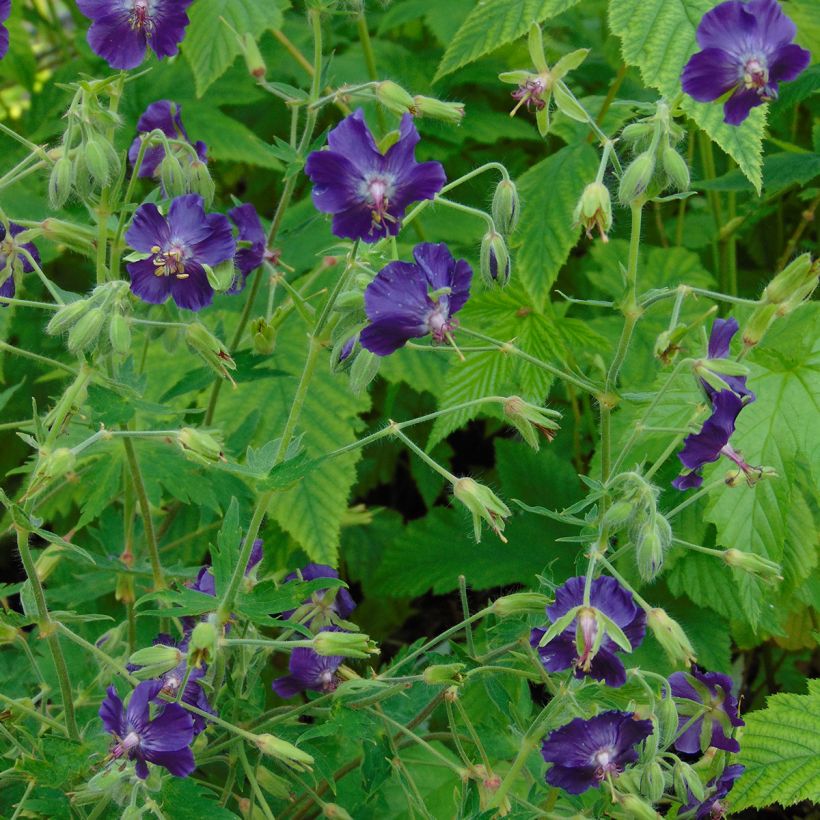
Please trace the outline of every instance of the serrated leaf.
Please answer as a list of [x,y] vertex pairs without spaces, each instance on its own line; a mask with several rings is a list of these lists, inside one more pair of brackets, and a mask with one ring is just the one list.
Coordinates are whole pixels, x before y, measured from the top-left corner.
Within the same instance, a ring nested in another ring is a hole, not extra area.
[[217,596],[221,596],[227,588],[234,571],[243,544],[239,518],[239,506],[235,496],[230,502],[221,527],[217,536],[217,545],[211,549],[212,567],[215,579],[215,587]]
[[197,95],[201,97],[214,81],[224,74],[241,51],[237,35],[249,34],[258,39],[266,30],[278,30],[282,24],[282,12],[275,0],[200,0],[189,9],[190,24],[187,30],[183,48],[184,53],[192,67],[195,79]]
[[208,791],[200,784],[190,779],[171,777],[163,781],[159,801],[165,816],[172,817],[176,820],[201,820],[206,817],[210,820],[236,820],[239,816],[220,805],[217,799],[217,795]]
[[[715,0],[609,0],[610,25],[613,32],[621,38],[623,58],[627,64],[637,66],[645,83],[657,89],[670,100],[681,92],[680,76],[691,54],[698,50],[695,35],[697,27],[704,14],[718,4]],[[699,103],[687,96],[681,106],[702,130],[727,153],[733,158],[759,194],[762,186],[762,142],[766,119],[765,106],[753,109],[746,121],[739,126],[730,126],[723,122],[723,106],[718,103]]]
[[521,218],[512,243],[514,251],[514,276],[523,283],[537,305],[543,308],[552,286],[578,239],[581,230],[579,226],[573,226],[573,212],[585,186],[595,178],[599,159],[592,146],[583,143],[565,147],[532,167],[517,181],[522,204]]
[[820,679],[808,681],[808,695],[785,693],[775,694],[767,699],[767,708],[745,715],[746,725],[743,734],[739,760],[747,768],[730,793],[733,813],[749,807],[763,808],[774,803],[787,807],[803,800],[816,801],[820,796]]
[[540,23],[549,18],[557,15],[576,4],[579,0],[481,0],[467,17],[449,44],[438,68],[434,81],[502,46],[526,34],[532,22]]

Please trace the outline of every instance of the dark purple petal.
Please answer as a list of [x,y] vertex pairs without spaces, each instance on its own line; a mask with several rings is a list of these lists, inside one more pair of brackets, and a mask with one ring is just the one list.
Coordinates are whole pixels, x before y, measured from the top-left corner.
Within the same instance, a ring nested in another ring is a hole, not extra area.
[[690,434],[684,441],[684,447],[678,456],[683,465],[690,470],[696,470],[708,463],[718,460],[722,450],[728,443],[734,431],[736,419],[744,405],[741,399],[732,390],[722,390],[716,394],[713,400],[713,413],[697,434]]
[[684,473],[676,477],[672,482],[673,487],[681,491],[692,488],[697,488],[701,486],[703,482],[703,477],[696,472],[692,472],[688,473]]
[[[622,686],[626,683],[626,671],[623,664],[614,652],[607,649],[602,646],[595,655],[590,664],[589,676],[597,680],[603,680],[607,686],[615,688]],[[577,668],[575,672],[576,677],[581,678],[585,676],[583,669]],[[617,649],[617,645],[613,644],[613,650]]]
[[[434,306],[427,294],[427,279],[418,267],[410,263],[397,261],[390,263],[383,268],[365,290],[365,311],[370,322],[390,324],[396,327],[396,338],[408,339],[425,335],[428,331],[427,319]],[[368,327],[362,331],[361,339],[363,347],[370,348],[367,342],[371,337]]]
[[107,690],[106,698],[103,700],[98,713],[101,720],[106,731],[118,737],[124,737],[124,728],[123,724],[124,712],[123,704],[114,687],[110,686]]
[[[324,213],[338,213],[361,205],[362,200],[358,185],[364,183],[364,178],[351,161],[341,154],[329,150],[310,153],[305,165],[305,172],[313,183],[312,198],[315,208]],[[372,217],[368,210],[367,215],[368,227]]]
[[335,236],[354,240],[358,239],[368,244],[372,244],[384,238],[397,235],[399,228],[399,222],[385,220],[374,222],[372,210],[364,203],[335,214],[332,221],[332,230]]
[[191,588],[195,590],[214,597],[216,593],[215,586],[215,579],[209,567],[202,567],[199,572],[197,577]]
[[[289,662],[289,675],[274,681],[272,685],[275,692],[284,698],[290,697],[299,692],[309,690],[324,692],[334,691],[338,683],[336,672],[344,661],[342,656],[321,656],[309,648],[300,648],[293,649]],[[327,630],[335,627],[326,627]]]
[[[301,579],[305,581],[310,581],[322,578],[339,578],[339,573],[333,568],[328,565],[310,563],[297,572],[290,573],[284,578],[285,582]],[[335,596],[330,607],[340,618],[347,618],[357,606],[355,602],[347,589],[339,587],[335,591]],[[322,602],[330,592],[321,590],[312,594],[311,599],[304,601],[302,605],[306,605],[312,602]],[[294,614],[295,610],[281,613],[281,618],[288,619]]]
[[710,334],[708,345],[708,355],[710,359],[724,358],[728,358],[730,351],[730,344],[732,339],[737,332],[739,327],[737,320],[732,317],[728,319],[715,319]]
[[167,300],[171,292],[170,278],[156,274],[157,269],[151,258],[129,263],[127,268],[131,281],[131,291],[144,301],[153,304],[162,304]]
[[160,681],[151,680],[139,683],[134,690],[127,705],[124,732],[127,733],[133,731],[142,736],[148,725],[150,715],[149,704],[158,694],[162,686]]
[[152,763],[166,768],[173,775],[179,777],[185,777],[191,774],[196,768],[193,752],[187,746],[176,750],[158,752],[146,753],[145,757]]
[[546,775],[546,781],[551,785],[563,789],[569,793],[577,795],[582,793],[590,788],[596,787],[599,783],[593,766],[574,768],[555,764],[549,769]]
[[[674,743],[675,749],[686,754],[701,754],[700,740],[703,718],[700,718],[690,725],[688,729],[678,736]],[[679,730],[689,721],[682,719],[679,722]]]
[[251,243],[250,247],[237,249],[235,257],[235,264],[245,278],[264,263],[267,238],[256,210],[252,204],[243,204],[229,211],[228,215],[238,228],[238,240]]
[[262,560],[264,556],[264,543],[262,539],[255,539],[253,543],[251,552],[244,573],[247,576]]
[[[203,198],[198,194],[187,194],[174,199],[168,211],[168,221],[171,239],[183,242],[187,245],[192,246],[204,241],[209,237],[211,231],[206,219]],[[230,234],[230,226],[228,222],[227,229]]]
[[770,58],[769,73],[770,83],[776,84],[782,82],[792,81],[807,68],[811,60],[811,53],[795,44],[788,44],[778,48]]
[[[13,298],[16,291],[16,287],[13,274],[10,271],[8,275],[0,284],[0,296],[7,298]],[[8,307],[8,304],[1,304],[0,307]]]
[[[157,752],[164,752],[178,750],[190,744],[193,740],[193,721],[190,713],[177,703],[167,703],[162,710],[140,733],[140,748],[146,759],[152,762],[152,755]],[[157,688],[158,693],[161,684]]]
[[752,108],[764,103],[766,101],[753,89],[743,89],[733,94],[724,104],[724,122],[731,125],[740,125],[748,116]]
[[144,34],[139,28],[132,28],[129,21],[130,15],[128,10],[120,9],[95,20],[88,31],[87,38],[90,48],[99,56],[106,60],[110,67],[125,70],[137,67],[144,59],[146,51],[146,39]]
[[696,35],[701,49],[716,48],[739,54],[745,47],[758,45],[756,39],[758,26],[755,17],[748,5],[736,0],[731,0],[720,4],[705,14],[699,23]]
[[154,30],[148,40],[150,46],[159,58],[174,56],[178,53],[178,47],[184,37],[185,31],[189,21],[186,11],[193,0],[156,0],[152,13]]
[[362,330],[360,336],[360,342],[364,348],[379,356],[388,356],[405,345],[411,338],[420,338],[426,334],[426,328],[419,332],[416,325],[406,325],[388,321],[372,323]]
[[365,121],[363,109],[358,109],[346,118],[328,133],[327,143],[332,150],[346,157],[358,168],[362,169],[377,168],[381,166],[382,156]]
[[413,166],[405,170],[397,180],[397,188],[391,203],[390,213],[399,218],[403,217],[405,208],[414,201],[433,199],[446,182],[446,176],[442,164],[433,161],[413,165]]
[[148,767],[144,759],[138,758],[136,762],[135,769],[136,774],[140,779],[145,780],[149,776],[149,772]]
[[[181,119],[181,112],[182,106],[168,100],[159,100],[149,105],[141,116],[137,124],[137,132],[146,134],[159,129],[169,138],[189,140]],[[140,178],[152,178],[165,155],[163,146],[154,146],[145,151],[139,173]],[[141,138],[137,137],[133,142],[129,150],[129,160],[132,166],[136,163],[141,143]]]
[[162,246],[166,244],[170,237],[170,231],[168,223],[153,203],[146,203],[138,208],[128,229],[125,236],[128,245],[135,250],[144,253],[151,253],[151,248],[157,245]]
[[747,5],[748,12],[754,17],[759,35],[760,41],[770,48],[789,43],[797,35],[797,28],[793,21],[784,13],[780,4],[777,0],[752,0]]
[[272,685],[273,690],[281,699],[289,699],[306,690],[302,681],[291,675],[287,675],[273,680]]
[[183,280],[173,276],[165,277],[170,282],[169,289],[174,302],[181,308],[197,311],[212,303],[214,292],[203,268],[198,262],[190,261],[185,263],[185,272],[189,277]]
[[550,672],[558,672],[572,667],[577,657],[577,650],[572,632],[568,630],[543,646],[538,646],[547,629],[535,628],[531,631],[530,642],[536,650],[546,670]]
[[10,15],[11,9],[11,0],[0,0],[0,24],[6,21]]
[[228,218],[220,213],[206,214],[204,221],[209,231],[208,235],[203,239],[190,245],[195,257],[198,262],[210,265],[217,265],[232,258],[236,251],[236,244]]
[[697,101],[708,102],[717,99],[739,84],[740,79],[738,75],[738,63],[731,55],[719,48],[708,48],[692,55],[683,70],[681,81],[683,90]]
[[[0,60],[7,54],[10,42],[8,30],[4,26],[0,25]],[[10,0],[5,1],[10,4]]]

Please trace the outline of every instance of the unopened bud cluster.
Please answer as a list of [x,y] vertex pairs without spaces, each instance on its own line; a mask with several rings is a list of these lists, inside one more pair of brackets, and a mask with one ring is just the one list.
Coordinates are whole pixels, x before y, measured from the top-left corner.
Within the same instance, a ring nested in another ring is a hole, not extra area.
[[393,81],[383,81],[375,84],[375,95],[378,101],[391,112],[401,115],[409,113],[415,117],[429,117],[457,125],[462,122],[465,112],[464,104],[459,102],[447,102],[421,95],[412,95]]

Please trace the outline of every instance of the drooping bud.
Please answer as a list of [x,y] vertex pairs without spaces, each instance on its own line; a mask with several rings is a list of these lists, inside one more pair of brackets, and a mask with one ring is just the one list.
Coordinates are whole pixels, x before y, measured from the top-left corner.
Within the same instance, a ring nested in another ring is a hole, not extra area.
[[660,744],[665,747],[671,744],[675,737],[679,726],[678,713],[674,701],[671,697],[663,697],[659,702],[657,706],[656,713],[658,719],[659,735]]
[[285,764],[298,771],[309,771],[315,760],[311,755],[286,741],[269,734],[255,735],[255,743],[263,754],[282,760]]
[[[182,662],[184,655],[177,647],[159,644],[138,650],[130,655],[129,664],[145,668],[137,671],[144,673],[140,676],[144,679],[161,675],[177,666]],[[145,674],[146,669],[151,671],[149,675]]]
[[790,264],[774,277],[764,291],[762,299],[763,303],[780,305],[784,303],[791,303],[798,304],[810,296],[816,287],[820,271],[819,262],[812,263],[811,254],[805,253],[793,260]]
[[650,144],[655,130],[653,125],[647,122],[638,122],[627,125],[621,132],[620,139],[627,143],[634,148],[646,148]]
[[116,354],[124,356],[129,353],[131,345],[131,333],[128,321],[121,313],[115,312],[111,318],[109,326],[109,337],[112,349]]
[[608,188],[600,182],[592,182],[586,186],[576,206],[574,213],[574,223],[583,227],[589,240],[593,238],[593,230],[597,229],[603,242],[608,242],[608,233],[612,225],[612,217],[611,198]]
[[84,313],[69,331],[67,343],[69,351],[75,354],[89,350],[96,345],[106,319],[106,313],[99,307],[94,307]]
[[366,658],[372,654],[379,654],[379,650],[367,634],[355,632],[346,632],[326,630],[316,634],[313,639],[313,649],[318,655],[327,656],[339,656],[355,658]]
[[266,75],[267,71],[267,67],[252,33],[245,33],[238,38],[240,47],[244,56],[247,68],[250,75],[258,80],[263,79]]
[[503,178],[498,184],[494,193],[491,210],[493,220],[497,228],[503,235],[508,236],[514,232],[520,216],[520,200],[516,184],[511,179]]
[[652,803],[659,801],[663,795],[665,788],[665,782],[663,772],[659,763],[655,759],[645,765],[641,779],[641,793]]
[[81,299],[70,303],[61,307],[56,311],[46,327],[46,332],[50,335],[58,335],[67,330],[77,322],[83,315],[90,305],[89,299]]
[[236,365],[225,346],[199,322],[192,322],[186,326],[186,341],[191,348],[202,357],[206,364],[223,378],[233,381],[228,371],[236,369]]
[[561,428],[555,419],[562,417],[560,413],[526,402],[518,396],[510,396],[503,403],[504,413],[509,422],[518,430],[524,439],[534,450],[538,451],[540,446],[539,434],[543,435],[551,443],[555,437],[556,431]]
[[352,393],[356,396],[361,395],[375,378],[378,374],[383,358],[365,349],[361,349],[355,357],[351,366],[349,376],[349,380]]
[[258,355],[269,355],[274,352],[276,341],[276,328],[267,322],[264,317],[260,317],[251,321],[250,326],[254,353]]
[[160,164],[159,171],[160,180],[167,196],[172,198],[186,194],[188,191],[187,181],[180,160],[172,150],[166,150],[163,158]]
[[394,82],[390,81],[382,81],[375,85],[375,94],[378,101],[388,110],[396,114],[401,115],[415,112],[415,105],[413,96],[400,86]]
[[223,451],[221,439],[209,433],[194,428],[186,427],[179,430],[176,441],[187,458],[191,460],[206,466],[214,463],[226,461]]
[[506,243],[502,235],[496,231],[490,230],[485,235],[482,240],[480,252],[480,270],[483,280],[487,286],[499,285],[503,287],[509,282],[511,268],[511,262]]
[[73,187],[73,165],[70,159],[65,156],[61,156],[55,163],[50,174],[48,190],[49,198],[49,202],[53,210],[59,210],[65,203],[71,195]]
[[63,447],[50,452],[42,451],[40,459],[34,472],[26,496],[33,496],[49,483],[54,480],[60,478],[73,470],[77,458],[71,449]]
[[496,600],[492,605],[493,613],[501,618],[522,615],[536,615],[543,616],[547,606],[551,603],[551,599],[541,593],[529,592],[521,592],[507,595]]
[[416,115],[420,117],[427,116],[453,124],[459,125],[463,119],[465,114],[464,104],[459,102],[445,102],[434,98],[418,95],[413,98],[413,104]]
[[214,625],[209,621],[200,621],[194,628],[191,634],[188,648],[190,663],[198,669],[203,663],[210,664],[216,656],[217,650],[217,631]]
[[656,513],[638,529],[635,546],[636,560],[639,572],[642,578],[647,581],[653,580],[658,574],[663,566],[666,551],[671,543],[671,528],[664,516]]
[[273,773],[264,766],[258,765],[256,769],[256,778],[259,785],[269,794],[278,799],[284,800],[288,798],[291,792],[291,789],[289,781]]
[[619,201],[626,206],[630,206],[638,200],[643,199],[652,180],[655,170],[655,156],[648,151],[638,155],[625,170],[621,178],[619,189]]
[[764,304],[757,307],[747,321],[743,329],[742,334],[743,343],[747,349],[756,345],[761,341],[768,329],[777,317],[778,304]]
[[703,801],[705,796],[705,790],[702,782],[696,771],[688,764],[679,760],[675,764],[673,770],[673,779],[674,789],[677,797],[685,804],[691,800],[690,795],[697,801]]
[[98,186],[103,187],[110,181],[112,174],[109,154],[106,148],[104,138],[92,132],[85,142],[83,147],[85,163],[89,173]]
[[778,564],[754,553],[733,549],[723,551],[723,559],[727,565],[736,568],[753,575],[770,584],[783,580],[782,567]]
[[482,518],[504,543],[508,540],[502,535],[506,518],[511,515],[511,510],[487,487],[467,477],[456,480],[452,485],[454,496],[467,507],[472,517],[476,541],[481,542],[481,524]]
[[676,150],[669,145],[668,141],[664,141],[661,151],[661,160],[663,168],[673,187],[680,191],[688,191],[690,182],[690,175],[688,167],[685,161]]
[[618,500],[609,507],[604,515],[603,523],[610,531],[615,532],[629,522],[633,517],[637,509],[636,505],[629,501],[623,500]]
[[623,794],[618,797],[618,802],[619,806],[624,813],[624,817],[633,820],[658,820],[661,816],[651,805],[640,798],[632,794]]
[[425,668],[422,677],[424,682],[429,685],[453,685],[458,686],[464,681],[461,672],[466,665],[462,663],[454,663],[452,664],[433,665]]
[[196,193],[202,196],[206,207],[210,207],[213,201],[215,194],[215,184],[206,163],[197,159],[192,161],[189,167],[187,177],[187,186],[191,193]]
[[233,258],[230,258],[214,266],[201,263],[206,275],[209,283],[214,290],[218,292],[223,292],[230,288],[236,279],[237,273]]
[[647,622],[655,638],[662,647],[673,664],[677,665],[681,664],[689,667],[696,659],[695,651],[681,626],[661,608],[651,608],[647,614]]
[[35,563],[36,574],[41,583],[46,581],[51,574],[61,561],[64,550],[61,546],[55,544],[51,544],[40,553]]

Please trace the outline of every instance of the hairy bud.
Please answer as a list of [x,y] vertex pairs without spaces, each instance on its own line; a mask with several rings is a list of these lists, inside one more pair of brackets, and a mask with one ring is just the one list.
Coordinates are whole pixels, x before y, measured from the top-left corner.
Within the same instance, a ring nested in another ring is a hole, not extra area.
[[313,639],[313,649],[318,655],[327,656],[339,656],[355,658],[366,658],[372,654],[379,654],[379,650],[366,634],[361,633],[326,630],[316,634]]
[[505,519],[511,515],[510,509],[487,487],[469,478],[461,478],[452,483],[454,495],[471,513],[476,541],[481,542],[481,523],[483,519],[502,541],[506,543],[503,533]]
[[672,663],[677,665],[681,664],[689,667],[696,659],[695,651],[681,626],[674,620],[661,608],[652,608],[647,614],[647,622],[655,638],[661,645]]
[[637,201],[644,198],[651,182],[655,171],[655,159],[652,153],[647,151],[637,156],[624,172],[619,187],[619,201],[626,206],[630,206]]
[[70,159],[62,155],[55,163],[50,174],[48,190],[50,206],[55,210],[59,210],[64,205],[71,195],[73,187],[73,165]]
[[515,231],[520,215],[520,201],[517,187],[511,179],[504,178],[498,184],[494,193],[491,210],[493,220],[497,228],[503,235],[508,236]]
[[415,104],[413,96],[400,86],[394,82],[390,81],[381,81],[375,87],[375,94],[377,99],[385,108],[394,113],[400,115],[407,113],[414,113],[415,109]]
[[666,141],[661,150],[661,161],[665,172],[669,180],[673,187],[680,191],[686,191],[689,189],[690,179],[689,169],[685,161]]
[[433,665],[425,668],[422,676],[425,683],[429,685],[452,685],[459,686],[463,681],[463,677],[461,673],[465,666],[463,663],[452,663],[454,664]]
[[782,567],[778,564],[756,554],[735,549],[728,549],[723,552],[723,559],[727,565],[736,568],[753,575],[770,584],[774,584],[783,579],[782,572]]
[[547,606],[551,603],[551,599],[542,594],[533,592],[520,592],[501,597],[492,604],[493,613],[502,618],[520,615],[536,615],[543,616]]
[[105,312],[100,307],[93,307],[82,315],[69,331],[67,343],[69,351],[75,354],[86,351],[94,347],[103,328],[106,318]]
[[506,398],[503,405],[505,417],[519,432],[527,443],[535,450],[540,449],[539,433],[550,442],[555,438],[556,431],[561,428],[555,419],[562,417],[560,413],[526,402],[518,396],[511,396]]
[[111,318],[109,325],[109,337],[112,349],[117,354],[122,356],[127,355],[130,350],[131,344],[131,333],[128,321],[121,313],[114,313]]
[[486,285],[491,286],[495,284],[505,286],[509,281],[511,269],[511,262],[506,243],[502,235],[494,230],[489,230],[482,240],[480,252],[480,270],[482,278]]
[[464,117],[465,111],[464,104],[459,102],[445,102],[434,98],[418,95],[413,98],[413,104],[416,115],[421,117],[427,116],[453,124],[459,125]]
[[586,186],[576,206],[574,213],[574,223],[583,227],[589,240],[593,238],[593,230],[597,229],[603,242],[608,242],[608,233],[612,225],[612,214],[610,193],[606,186],[599,182],[592,182]]
[[269,355],[274,352],[276,341],[276,328],[267,322],[264,317],[260,317],[251,321],[250,326],[254,353],[258,355]]
[[180,430],[177,435],[177,442],[187,458],[205,466],[226,460],[222,448],[222,442],[218,437],[195,428],[185,427]]
[[84,314],[91,304],[86,298],[69,303],[59,308],[54,314],[46,327],[46,332],[50,335],[58,335],[72,327]]
[[236,370],[236,364],[223,344],[199,322],[193,322],[186,326],[186,342],[195,352],[199,354],[208,366],[223,378],[233,381],[228,371]]
[[[158,644],[133,652],[129,658],[129,663],[135,666],[144,667],[152,672],[149,677],[161,675],[179,665],[185,655],[176,647]],[[142,679],[146,679],[144,674]],[[145,669],[139,671],[145,672]]]
[[782,271],[774,277],[764,291],[762,301],[766,304],[791,304],[795,306],[809,297],[816,287],[820,270],[820,262],[813,263],[810,254],[805,253],[795,259]]
[[260,751],[264,754],[278,759],[298,771],[306,771],[310,769],[314,761],[312,756],[294,745],[271,734],[255,735],[254,740]]

